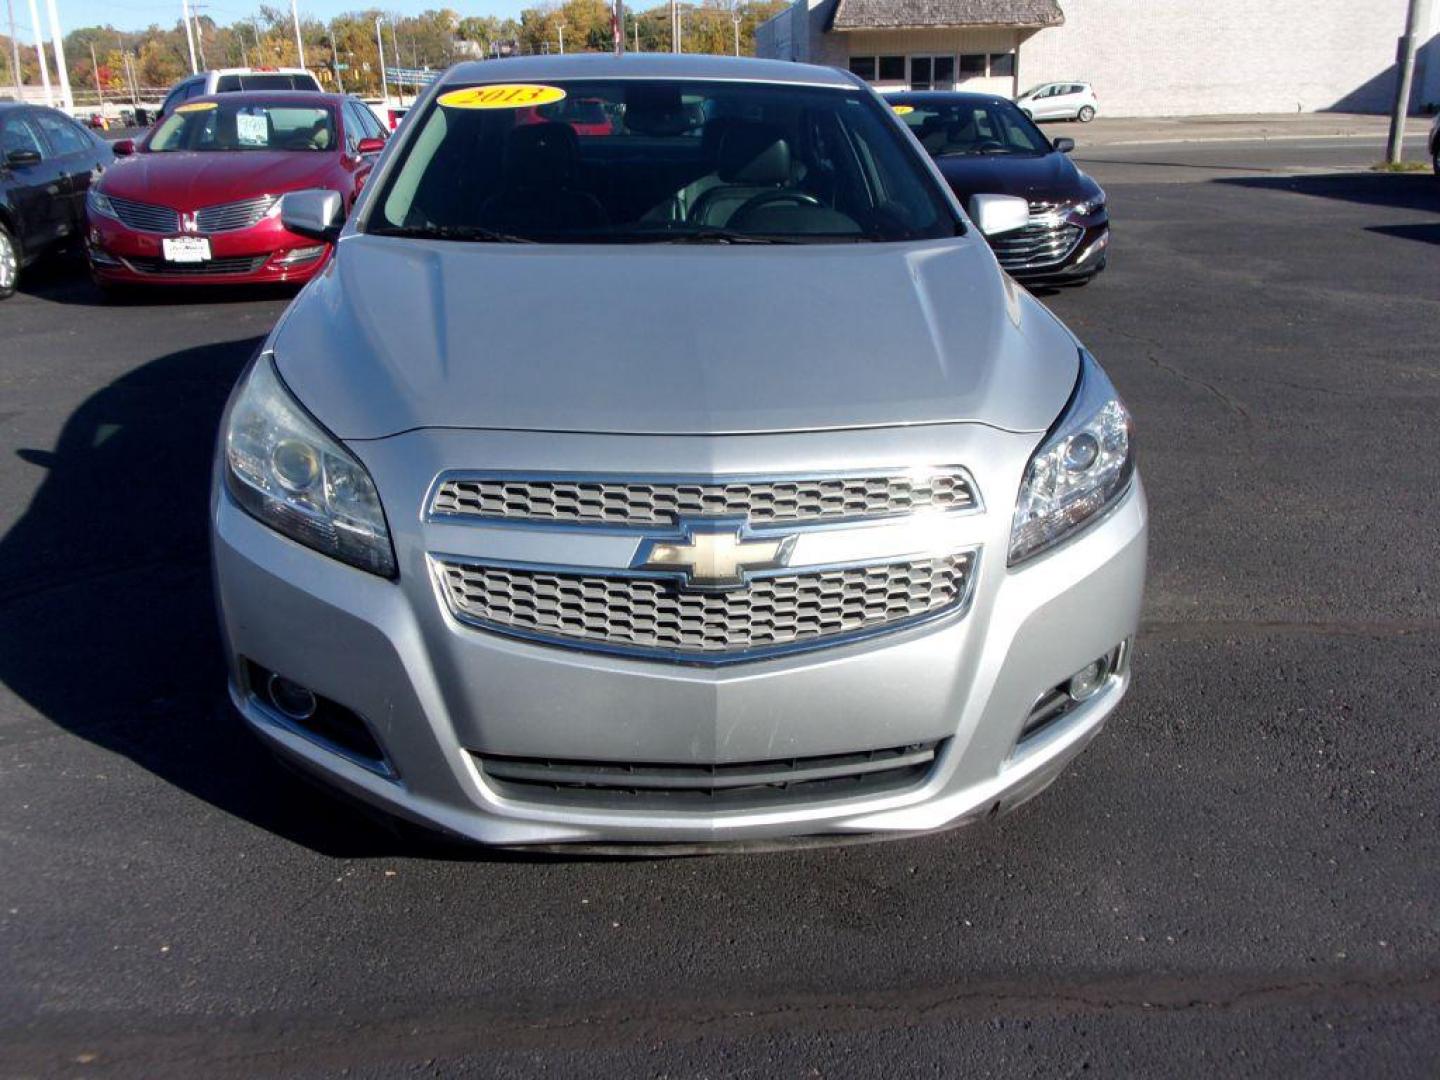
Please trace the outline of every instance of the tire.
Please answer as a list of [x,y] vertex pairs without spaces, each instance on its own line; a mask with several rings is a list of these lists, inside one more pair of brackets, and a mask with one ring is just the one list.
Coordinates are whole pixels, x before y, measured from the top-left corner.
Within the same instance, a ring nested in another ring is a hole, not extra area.
[[1440,176],[1440,140],[1436,144],[1432,149],[1432,169],[1435,175]]
[[0,300],[6,299],[13,295],[18,287],[21,265],[21,255],[19,247],[13,236],[4,225],[0,223]]
[[1077,114],[1077,119],[1082,123],[1087,123],[1094,119],[1095,115],[1095,109],[1088,105],[1081,108]]

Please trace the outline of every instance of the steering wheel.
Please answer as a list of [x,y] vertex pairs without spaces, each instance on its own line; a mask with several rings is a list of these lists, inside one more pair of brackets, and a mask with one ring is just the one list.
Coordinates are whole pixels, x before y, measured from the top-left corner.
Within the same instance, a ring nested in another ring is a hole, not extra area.
[[748,199],[735,210],[728,220],[732,224],[740,219],[746,214],[773,203],[787,203],[820,207],[824,204],[816,197],[806,192],[790,189],[781,189],[760,193]]
[[992,151],[1002,151],[1006,148],[1003,143],[995,139],[986,139],[975,145],[974,152],[981,153]]

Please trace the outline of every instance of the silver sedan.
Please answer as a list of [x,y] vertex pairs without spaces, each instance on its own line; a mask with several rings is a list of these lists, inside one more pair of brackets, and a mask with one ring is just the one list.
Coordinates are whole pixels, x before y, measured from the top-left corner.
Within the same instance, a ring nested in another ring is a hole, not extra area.
[[348,222],[332,192],[289,195],[282,210],[287,228],[338,242],[334,262],[300,294],[239,382],[222,425],[212,503],[214,566],[235,707],[278,752],[365,801],[453,835],[501,845],[702,843],[917,833],[987,817],[1037,794],[1094,737],[1126,691],[1144,580],[1147,509],[1132,453],[1131,418],[1100,366],[1046,308],[1002,273],[982,235],[1025,224],[1024,200],[979,196],[963,211],[901,120],[856,77],[826,68],[707,57],[565,56],[459,65],[425,95],[389,147]]

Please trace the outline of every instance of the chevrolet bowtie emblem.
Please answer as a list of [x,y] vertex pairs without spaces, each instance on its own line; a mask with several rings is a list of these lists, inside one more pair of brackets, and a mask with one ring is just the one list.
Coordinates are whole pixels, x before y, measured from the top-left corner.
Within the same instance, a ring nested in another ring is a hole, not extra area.
[[681,522],[681,537],[647,538],[640,546],[631,567],[637,569],[667,571],[681,577],[687,588],[703,591],[719,591],[742,587],[747,583],[749,571],[774,569],[787,565],[795,540],[794,536],[747,536],[743,522]]

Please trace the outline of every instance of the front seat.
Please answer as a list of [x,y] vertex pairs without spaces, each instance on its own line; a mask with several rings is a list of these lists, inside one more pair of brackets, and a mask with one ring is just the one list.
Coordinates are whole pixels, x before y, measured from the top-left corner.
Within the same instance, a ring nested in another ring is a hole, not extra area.
[[791,149],[780,128],[768,124],[746,123],[727,129],[721,139],[717,172],[720,184],[701,193],[690,213],[690,223],[723,229],[737,209],[755,196],[784,188],[791,183],[793,175]]
[[540,232],[601,227],[608,224],[608,217],[597,198],[574,187],[579,158],[579,140],[571,125],[557,122],[523,125],[510,130],[503,151],[500,192],[485,201],[480,208],[480,224],[484,227],[504,231],[522,230]]

